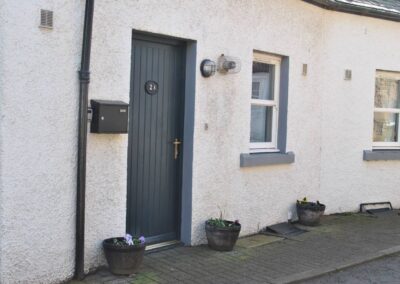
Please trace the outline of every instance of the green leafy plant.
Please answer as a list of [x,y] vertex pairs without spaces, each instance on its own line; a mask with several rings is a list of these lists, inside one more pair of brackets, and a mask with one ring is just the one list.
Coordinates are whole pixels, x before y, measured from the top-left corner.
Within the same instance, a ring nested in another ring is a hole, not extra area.
[[306,197],[304,197],[301,201],[297,200],[297,203],[300,204],[304,205],[308,203],[310,202],[308,202]]
[[235,220],[234,222],[225,220],[223,217],[222,211],[220,209],[220,214],[219,218],[211,218],[207,220],[207,223],[212,226],[220,228],[224,228],[236,226],[240,226],[239,220]]

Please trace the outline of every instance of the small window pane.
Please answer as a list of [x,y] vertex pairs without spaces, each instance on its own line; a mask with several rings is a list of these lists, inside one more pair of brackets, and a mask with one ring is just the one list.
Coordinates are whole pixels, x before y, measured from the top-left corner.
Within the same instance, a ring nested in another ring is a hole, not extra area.
[[399,81],[391,78],[376,78],[375,102],[375,107],[380,108],[400,108],[400,94]]
[[398,135],[397,130],[398,128],[399,114],[391,113],[375,112],[374,117],[374,123],[373,142],[398,142]]
[[252,99],[259,99],[260,86],[260,82],[253,82],[252,85]]
[[275,66],[270,64],[263,63],[257,62],[253,62],[253,72],[252,97],[253,99],[270,100],[274,100],[274,88],[273,84],[274,80],[274,72]]
[[273,107],[268,106],[264,106],[252,105],[251,108],[251,126],[250,141],[254,143],[261,142],[272,142],[272,125],[273,111]]

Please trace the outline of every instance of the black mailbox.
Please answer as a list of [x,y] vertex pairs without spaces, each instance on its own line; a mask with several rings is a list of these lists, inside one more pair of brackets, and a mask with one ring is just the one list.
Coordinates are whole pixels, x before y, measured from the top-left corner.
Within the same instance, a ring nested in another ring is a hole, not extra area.
[[99,100],[91,100],[92,114],[92,118],[90,130],[91,133],[128,133],[128,109],[129,105],[121,101]]

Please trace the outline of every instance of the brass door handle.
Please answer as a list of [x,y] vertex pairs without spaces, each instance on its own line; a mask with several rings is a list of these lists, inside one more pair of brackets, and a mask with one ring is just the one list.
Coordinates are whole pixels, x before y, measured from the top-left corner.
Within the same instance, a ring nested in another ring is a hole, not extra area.
[[179,138],[175,138],[175,140],[171,143],[174,144],[174,160],[176,160],[178,158],[179,154],[179,146],[182,142],[177,139]]

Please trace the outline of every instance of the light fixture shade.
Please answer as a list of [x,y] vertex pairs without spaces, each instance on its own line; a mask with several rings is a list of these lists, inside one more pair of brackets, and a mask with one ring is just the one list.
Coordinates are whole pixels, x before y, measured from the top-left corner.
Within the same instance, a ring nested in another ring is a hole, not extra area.
[[210,77],[214,75],[216,71],[216,66],[215,62],[208,59],[204,59],[201,63],[200,68],[201,73],[203,77]]
[[241,68],[241,63],[239,58],[234,57],[230,56],[226,56],[223,54],[219,57],[218,62],[218,71],[225,74],[231,74],[240,72]]

